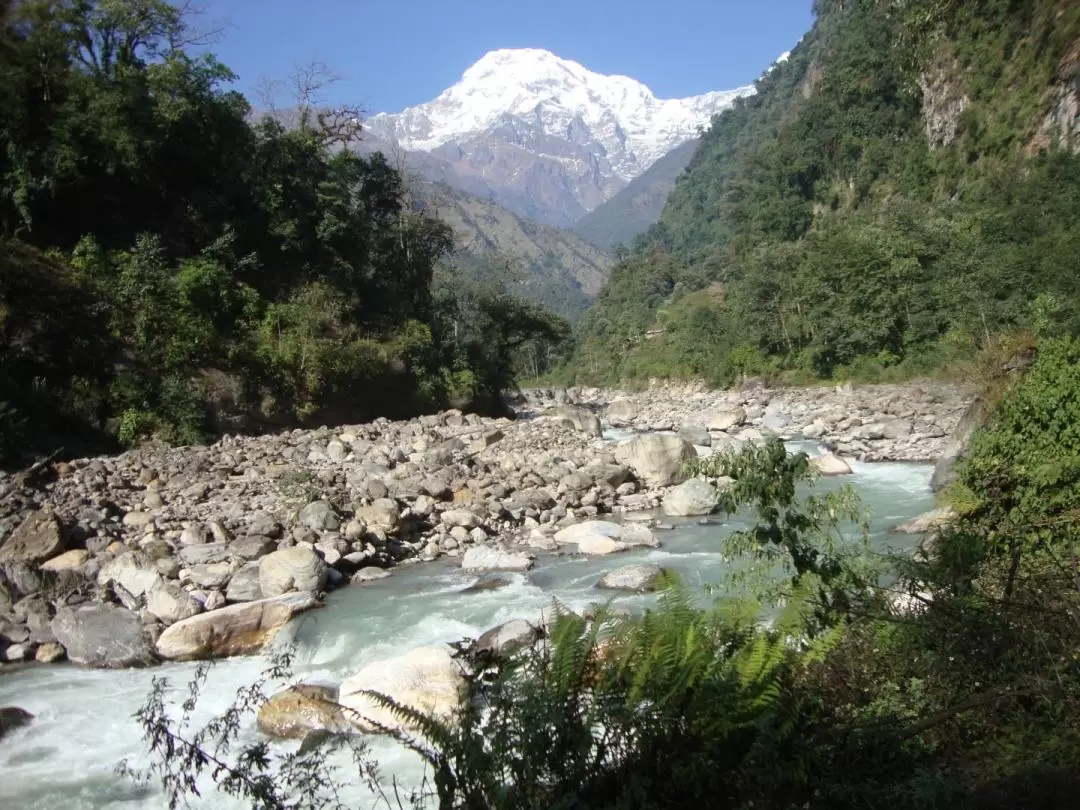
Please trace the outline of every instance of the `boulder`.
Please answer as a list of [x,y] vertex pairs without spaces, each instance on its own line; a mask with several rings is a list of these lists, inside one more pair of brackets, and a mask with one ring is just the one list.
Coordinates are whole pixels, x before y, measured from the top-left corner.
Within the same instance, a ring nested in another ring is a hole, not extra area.
[[39,564],[55,556],[64,550],[65,538],[60,523],[51,507],[45,507],[30,514],[0,545],[0,563],[16,563]]
[[321,591],[327,582],[327,567],[324,561],[309,547],[302,545],[292,547],[278,550],[262,558],[259,564],[259,584],[261,592],[264,597],[278,596],[293,590],[311,592]]
[[268,537],[257,535],[249,535],[233,542],[229,547],[234,556],[247,561],[257,560],[274,551],[278,544]]
[[955,521],[957,517],[956,511],[950,506],[944,506],[915,517],[895,527],[893,531],[897,533],[912,534],[926,534],[937,531]]
[[626,591],[638,593],[653,592],[657,587],[659,581],[664,573],[664,569],[652,564],[635,564],[622,567],[607,573],[596,583],[595,587],[600,589]]
[[913,425],[910,421],[902,420],[893,420],[883,424],[882,428],[882,432],[885,439],[894,440],[898,440],[908,437],[913,431]]
[[56,572],[78,568],[84,564],[91,556],[87,550],[83,549],[72,549],[61,554],[41,564],[40,569],[44,571]]
[[467,696],[467,685],[460,665],[445,647],[420,647],[402,656],[369,664],[341,684],[338,701],[345,709],[345,718],[362,731],[376,733],[391,730],[397,732],[416,731],[415,725],[374,700],[365,692],[370,691],[387,696],[397,703],[445,721],[453,717]]
[[506,657],[521,649],[532,645],[539,640],[542,634],[536,627],[527,621],[520,619],[515,619],[493,628],[482,634],[476,643],[475,650],[479,652],[487,653],[496,657]]
[[683,424],[679,430],[679,435],[695,446],[706,447],[711,447],[712,443],[712,437],[707,428],[701,425],[691,424]]
[[477,593],[497,590],[510,585],[512,580],[507,577],[498,575],[487,575],[479,578],[471,585],[463,589],[461,593]]
[[16,729],[29,725],[35,716],[29,712],[17,707],[0,707],[0,739]]
[[472,529],[481,526],[482,522],[481,518],[467,509],[459,508],[445,511],[441,516],[441,522],[450,527],[461,527],[467,529]]
[[659,543],[652,531],[645,526],[635,523],[618,524],[607,521],[592,520],[572,525],[555,533],[554,540],[560,545],[577,544],[579,552],[587,554],[601,555],[625,550],[633,546],[659,547]]
[[363,522],[369,527],[377,528],[387,532],[395,530],[400,519],[400,509],[394,500],[387,498],[378,498],[370,505],[357,508],[355,512],[355,517]]
[[320,602],[310,593],[305,592],[273,597],[229,606],[206,612],[180,621],[165,629],[157,641],[157,654],[168,660],[195,660],[252,654],[261,651],[295,615],[319,606]]
[[598,437],[602,435],[602,425],[600,419],[593,413],[582,408],[567,406],[562,406],[555,409],[555,415],[569,422],[575,429],[588,435]]
[[684,469],[686,463],[697,458],[693,445],[681,436],[652,434],[637,436],[619,443],[615,448],[615,455],[618,461],[631,467],[639,478],[652,487],[670,486],[686,480],[688,476]]
[[340,525],[340,520],[332,504],[325,500],[318,500],[304,506],[300,511],[298,521],[301,526],[316,531],[336,531]]
[[533,561],[527,554],[520,552],[513,552],[497,547],[480,545],[468,548],[462,558],[461,569],[466,572],[502,570],[507,571],[525,571],[533,567]]
[[609,423],[614,426],[626,426],[631,424],[637,416],[637,409],[631,401],[627,399],[617,399],[608,406],[606,413]]
[[707,481],[701,478],[693,478],[677,486],[666,494],[663,501],[663,510],[666,515],[682,517],[707,515],[716,510],[718,494],[716,488]]
[[96,668],[118,668],[150,665],[155,663],[154,652],[143,625],[136,614],[117,606],[108,604],[88,604],[80,606],[60,608],[51,623],[52,632],[65,649],[68,657],[73,662]]
[[167,625],[194,616],[201,612],[202,606],[198,601],[176,583],[160,581],[146,592],[146,611]]
[[118,556],[103,565],[98,573],[97,580],[98,586],[106,587],[110,582],[117,583],[130,594],[136,598],[143,595],[161,581],[161,577],[154,566],[142,564],[133,553],[128,552]]
[[221,562],[214,563],[199,564],[191,567],[188,572],[188,579],[193,583],[201,588],[208,589],[215,589],[222,588],[229,582],[232,572],[231,563]]
[[835,476],[851,474],[852,470],[849,464],[843,459],[832,453],[826,453],[819,456],[814,456],[810,458],[810,465],[822,476]]
[[707,426],[710,431],[723,432],[739,426],[743,424],[746,418],[746,412],[741,406],[733,405],[729,405],[718,408],[708,415]]
[[260,564],[256,562],[250,562],[232,574],[225,594],[227,601],[233,603],[254,601],[264,597],[260,584]]
[[350,728],[337,701],[336,690],[330,687],[300,683],[274,695],[261,706],[257,715],[257,726],[262,733],[278,739],[302,739],[313,731],[327,731],[335,733],[347,732]]
[[385,569],[374,566],[365,566],[356,571],[350,581],[354,584],[378,580],[387,578],[391,576],[391,572]]
[[41,644],[35,651],[35,661],[42,663],[53,663],[64,659],[65,653],[63,646],[58,642],[53,641]]

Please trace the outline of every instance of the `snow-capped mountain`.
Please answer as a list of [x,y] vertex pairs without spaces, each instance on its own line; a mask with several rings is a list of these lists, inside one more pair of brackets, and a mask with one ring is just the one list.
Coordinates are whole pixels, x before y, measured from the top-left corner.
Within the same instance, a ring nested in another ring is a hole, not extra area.
[[366,123],[370,149],[392,147],[411,156],[405,161],[421,174],[490,198],[514,212],[560,226],[569,225],[620,190],[662,156],[696,136],[713,115],[731,104],[737,97],[754,92],[751,86],[683,99],[658,99],[648,87],[628,77],[601,75],[543,49],[493,50],[466,71],[459,81],[432,101],[394,114],[377,114]]

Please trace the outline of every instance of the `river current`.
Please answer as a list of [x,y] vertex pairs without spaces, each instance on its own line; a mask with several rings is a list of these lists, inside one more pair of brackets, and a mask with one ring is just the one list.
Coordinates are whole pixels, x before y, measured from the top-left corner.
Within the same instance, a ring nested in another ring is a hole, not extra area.
[[[330,593],[325,608],[300,618],[285,633],[297,646],[296,679],[336,684],[368,662],[400,654],[414,647],[476,637],[487,629],[513,618],[535,619],[555,598],[575,611],[612,597],[592,587],[604,572],[633,562],[652,562],[678,572],[686,583],[703,591],[707,585],[720,583],[731,564],[720,552],[722,536],[743,524],[738,520],[700,524],[695,518],[659,534],[663,547],[589,559],[574,556],[540,557],[530,573],[509,575],[513,583],[499,590],[468,594],[460,592],[476,578],[461,573],[453,559],[399,567],[389,578]],[[152,810],[166,806],[163,797],[150,787],[138,786],[115,773],[116,764],[125,759],[137,767],[147,762],[141,731],[132,715],[145,701],[153,676],[167,676],[174,692],[180,697],[195,670],[195,664],[172,664],[144,670],[102,671],[63,664],[29,668],[0,676],[0,706],[20,706],[37,716],[31,726],[9,734],[0,744],[0,807],[24,810]],[[816,492],[852,483],[871,514],[872,548],[879,551],[910,549],[918,538],[888,533],[893,526],[933,507],[928,485],[932,467],[918,464],[852,462],[854,476],[819,481]],[[229,706],[237,690],[257,679],[266,663],[261,656],[218,661],[213,667],[194,718],[206,721]],[[389,740],[375,739],[371,749],[386,776],[396,775],[400,784],[412,785],[420,775],[419,760]],[[242,806],[212,792],[194,806],[226,808]],[[644,606],[655,596],[615,596],[616,606]],[[358,786],[355,807],[373,806],[373,799]],[[794,444],[791,448],[819,452],[812,444]],[[248,740],[258,733],[251,726],[242,733]]]

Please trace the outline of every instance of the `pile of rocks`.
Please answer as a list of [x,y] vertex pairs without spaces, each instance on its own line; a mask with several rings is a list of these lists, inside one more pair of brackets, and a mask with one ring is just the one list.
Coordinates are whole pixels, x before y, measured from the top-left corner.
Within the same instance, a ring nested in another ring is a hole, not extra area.
[[[210,446],[175,447],[153,444],[120,455],[58,463],[34,475],[0,475],[0,662],[51,661],[64,657],[93,666],[128,666],[258,651],[295,613],[318,606],[329,588],[378,579],[399,562],[460,557],[464,571],[527,570],[536,552],[607,554],[658,541],[642,524],[606,522],[598,518],[657,509],[684,518],[712,512],[725,480],[686,480],[686,461],[774,434],[820,438],[841,453],[869,458],[933,459],[967,403],[961,393],[940,385],[773,391],[752,385],[734,393],[662,385],[637,395],[596,389],[528,393],[524,405],[536,414],[527,420],[490,419],[451,411],[396,423],[381,418],[365,425],[295,431],[263,436],[227,436]],[[603,440],[602,416],[610,425],[651,431],[615,443]],[[841,458],[825,457],[822,472],[843,473],[848,469]]]

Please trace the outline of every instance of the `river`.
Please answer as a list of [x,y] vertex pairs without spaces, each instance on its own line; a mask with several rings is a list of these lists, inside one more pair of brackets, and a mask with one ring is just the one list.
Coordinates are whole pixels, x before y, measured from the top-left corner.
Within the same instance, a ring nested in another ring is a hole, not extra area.
[[[304,616],[287,631],[297,646],[296,677],[335,684],[368,662],[402,653],[414,647],[475,636],[510,618],[534,618],[556,598],[575,610],[610,597],[592,587],[603,572],[634,562],[653,562],[678,572],[688,584],[699,588],[720,582],[730,564],[720,552],[720,539],[741,521],[703,525],[690,521],[659,534],[663,546],[589,560],[570,556],[541,558],[528,575],[513,575],[510,587],[470,595],[459,592],[476,578],[462,575],[450,560],[400,567],[390,578],[333,592],[324,609]],[[33,723],[0,741],[0,806],[26,810],[155,810],[166,805],[155,789],[138,786],[115,773],[117,763],[127,758],[135,767],[147,762],[140,731],[132,715],[144,702],[154,676],[167,676],[175,693],[182,694],[196,667],[192,664],[173,664],[145,670],[102,671],[63,664],[19,670],[0,677],[0,706],[19,706],[37,715]],[[871,512],[872,548],[879,551],[911,548],[918,538],[888,533],[894,525],[933,507],[928,487],[931,466],[901,463],[853,464],[854,476],[820,481],[817,491],[852,483]],[[265,662],[259,657],[225,660],[214,664],[195,717],[202,722],[226,709],[238,689],[256,680]],[[373,750],[386,775],[395,774],[407,786],[418,778],[418,760],[389,740],[375,740]],[[211,793],[201,806],[225,808],[242,806]],[[652,596],[617,596],[617,605],[644,605]],[[357,788],[356,807],[372,807],[372,799]],[[249,727],[242,733],[250,740],[257,732]]]

